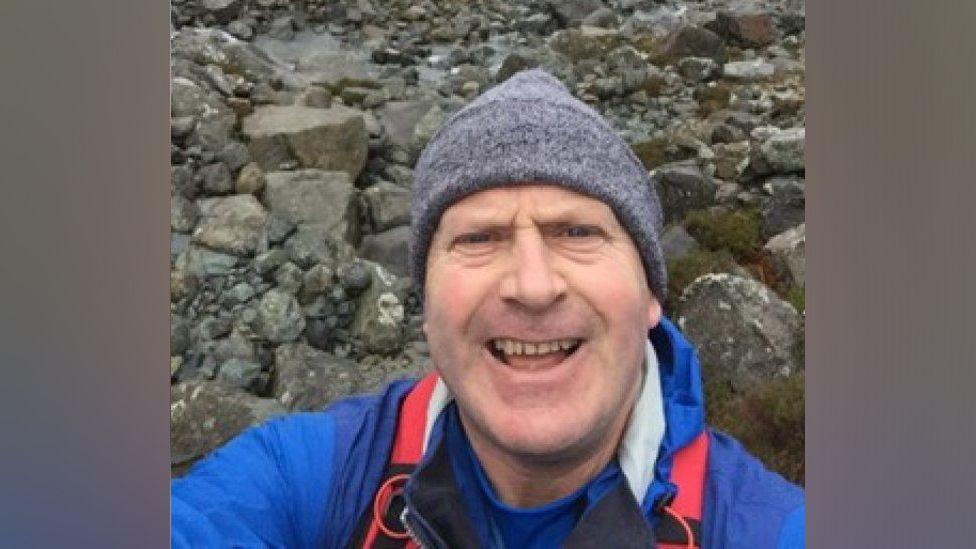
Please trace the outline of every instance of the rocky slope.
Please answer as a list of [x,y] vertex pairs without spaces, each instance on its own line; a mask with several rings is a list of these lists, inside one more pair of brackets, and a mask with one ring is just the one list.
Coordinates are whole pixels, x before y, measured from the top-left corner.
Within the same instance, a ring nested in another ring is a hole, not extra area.
[[[666,209],[665,249],[672,278],[668,312],[700,347],[708,387],[723,399],[711,421],[749,439],[740,417],[720,415],[764,392],[766,385],[803,374],[804,178],[804,4],[789,0],[675,2],[643,0],[499,1],[430,0],[423,2],[359,0],[173,0],[171,7],[171,176],[171,295],[172,465],[176,473],[244,428],[286,411],[319,409],[343,395],[376,389],[390,379],[420,373],[428,363],[417,298],[405,274],[412,167],[427,140],[448,115],[518,70],[539,66],[551,71],[579,97],[609,118],[651,173]],[[802,456],[791,455],[784,466],[777,457],[764,456],[773,465],[802,481]],[[791,438],[802,454],[802,405]]]

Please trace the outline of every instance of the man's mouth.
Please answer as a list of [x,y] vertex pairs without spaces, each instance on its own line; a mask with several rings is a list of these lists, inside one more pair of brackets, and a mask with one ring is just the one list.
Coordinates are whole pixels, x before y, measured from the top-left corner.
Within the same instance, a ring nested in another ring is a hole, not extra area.
[[546,341],[536,341],[532,342],[505,338],[497,338],[487,342],[488,349],[494,357],[505,364],[521,369],[531,370],[544,368],[558,364],[576,352],[582,343],[581,339],[575,338],[557,339]]

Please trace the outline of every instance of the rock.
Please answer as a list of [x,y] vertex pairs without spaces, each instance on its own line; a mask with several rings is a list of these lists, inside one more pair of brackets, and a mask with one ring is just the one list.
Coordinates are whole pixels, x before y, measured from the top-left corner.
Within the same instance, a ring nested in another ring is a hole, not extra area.
[[326,89],[319,86],[311,86],[306,90],[305,97],[305,105],[309,107],[327,109],[331,107],[332,103],[332,94]]
[[767,61],[760,58],[751,60],[730,62],[723,65],[723,78],[744,82],[753,82],[765,80],[771,78],[775,72],[775,67]]
[[241,389],[249,389],[258,379],[261,372],[261,367],[258,363],[237,358],[233,358],[226,361],[220,365],[216,375],[216,380]]
[[268,218],[267,213],[262,205],[251,195],[234,195],[230,196],[198,200],[201,218],[192,238],[194,242],[215,250],[241,256],[250,256],[261,246]]
[[760,211],[761,219],[760,231],[763,239],[768,239],[777,234],[797,226],[805,221],[805,185],[802,180],[795,178],[774,177],[769,179],[763,186],[765,191],[769,196],[763,203]]
[[242,143],[238,141],[233,141],[224,147],[217,155],[217,159],[224,163],[232,173],[236,173],[251,161],[250,154],[246,146]]
[[362,191],[374,232],[381,232],[396,226],[410,223],[410,203],[411,195],[410,190],[382,181]]
[[171,323],[170,356],[179,356],[185,353],[188,349],[190,345],[190,337],[189,326],[185,319],[179,315],[171,313],[170,317]]
[[619,20],[615,12],[609,8],[602,6],[583,18],[580,25],[604,28],[616,28],[619,24]]
[[269,28],[268,33],[269,36],[278,40],[289,41],[293,40],[295,37],[295,21],[293,16],[288,15],[275,18],[272,22]]
[[173,191],[189,199],[195,199],[198,193],[197,183],[195,182],[191,168],[185,165],[178,165],[176,166],[171,166],[171,187]]
[[350,360],[333,356],[302,343],[280,345],[275,351],[274,364],[273,393],[275,398],[290,411],[317,411],[340,398],[354,394],[357,390],[357,364]]
[[333,275],[333,269],[327,265],[319,263],[315,265],[303,274],[301,297],[300,301],[304,304],[310,303],[316,296],[324,295],[332,285]]
[[233,189],[233,179],[230,171],[226,164],[222,162],[217,162],[203,167],[200,171],[202,179],[202,188],[209,194],[225,194],[229,192]]
[[292,295],[297,296],[301,288],[303,279],[303,272],[298,266],[291,262],[286,262],[278,268],[275,274],[275,280],[277,289]]
[[171,391],[170,440],[171,465],[182,469],[222,445],[248,427],[257,425],[272,417],[285,413],[285,408],[276,400],[259,398],[216,382],[204,381],[190,381],[173,386]]
[[546,13],[536,13],[528,17],[519,19],[515,21],[515,28],[521,32],[527,34],[533,34],[545,36],[550,34],[558,28],[558,22],[550,15]]
[[228,32],[235,37],[247,41],[252,39],[254,35],[254,31],[252,27],[245,22],[240,20],[235,20],[228,24]]
[[719,11],[714,20],[704,25],[724,38],[731,44],[745,48],[757,48],[771,44],[776,38],[775,28],[770,14],[762,11],[744,12],[731,12]]
[[363,237],[362,242],[358,250],[358,254],[365,259],[378,263],[397,276],[405,277],[409,276],[409,250],[410,229],[409,225],[401,225],[385,231]]
[[356,244],[359,238],[359,220],[357,192],[347,173],[338,171],[325,171],[313,169],[291,172],[273,172],[266,174],[264,199],[271,212],[297,224],[314,224],[324,226],[332,235],[331,240],[341,239]]
[[309,268],[317,263],[331,263],[349,252],[341,246],[346,241],[336,242],[340,240],[328,226],[317,224],[300,224],[294,234],[285,241],[284,246],[290,260],[303,268]]
[[305,321],[298,303],[294,296],[277,289],[270,289],[263,295],[257,310],[261,336],[266,340],[273,343],[282,343],[296,340],[301,334],[305,327]]
[[195,203],[179,194],[173,194],[171,197],[171,230],[182,233],[188,233],[192,231],[198,222],[199,216],[199,211]]
[[760,142],[758,148],[753,147],[753,153],[750,160],[750,166],[755,173],[760,174],[774,173],[779,174],[802,173],[805,169],[805,127],[796,127],[782,130],[773,126],[757,127],[752,131],[752,137]]
[[288,159],[292,153],[302,167],[347,172],[351,180],[355,180],[365,165],[368,146],[368,139],[362,113],[353,109],[340,106],[324,109],[297,105],[287,106],[268,105],[257,108],[253,114],[242,120],[242,132],[250,139],[249,147],[254,158],[265,171],[277,170],[283,159]]
[[199,246],[191,245],[184,254],[177,258],[176,265],[176,271],[182,271],[180,278],[185,280],[189,274],[199,278],[204,278],[227,275],[233,272],[239,261],[238,257],[210,250]]
[[289,260],[288,255],[285,250],[278,248],[258,254],[255,258],[253,264],[255,271],[263,277],[268,275]]
[[700,249],[698,242],[688,233],[682,225],[676,224],[665,230],[661,235],[660,242],[663,254],[667,261],[674,261]]
[[436,104],[430,100],[419,100],[417,101],[390,101],[384,104],[377,112],[377,117],[390,144],[407,151],[413,138],[415,128],[420,120]]
[[419,119],[414,127],[409,143],[408,151],[411,155],[411,163],[415,162],[429,141],[445,122],[449,115],[437,105],[434,105]]
[[260,192],[264,187],[266,180],[264,172],[256,162],[250,162],[241,168],[235,184],[235,192],[241,194],[255,194]]
[[245,303],[257,294],[255,290],[250,284],[244,282],[240,282],[222,293],[221,300],[222,305],[227,308],[231,308],[235,305]]
[[539,61],[532,53],[527,50],[512,52],[505,57],[494,77],[495,83],[500,83],[505,81],[514,74],[521,71],[531,69],[539,66]]
[[773,260],[774,265],[780,278],[789,282],[799,288],[805,288],[805,222],[794,229],[789,229],[771,238],[764,247],[769,253]]
[[713,144],[711,148],[715,155],[713,162],[716,168],[715,175],[717,178],[728,181],[738,180],[749,163],[749,158],[750,148],[748,142],[742,142],[725,144],[721,143]]
[[427,18],[427,12],[422,6],[418,5],[412,5],[403,12],[403,16],[405,20],[412,21],[416,21]]
[[371,282],[357,300],[357,309],[350,328],[350,334],[359,339],[368,352],[380,354],[392,354],[398,352],[403,344],[403,328],[404,312],[403,305],[396,294],[396,279],[382,267],[372,262],[365,262],[370,268]]
[[268,227],[268,242],[271,244],[279,245],[294,232],[297,226],[294,222],[288,220],[277,214],[271,214],[269,218]]
[[305,76],[313,84],[323,86],[334,92],[338,92],[347,85],[363,85],[367,87],[377,87],[377,81],[378,69],[371,62],[371,53],[367,51],[337,49],[335,50],[314,50],[298,59],[296,65],[296,70]]
[[213,15],[217,22],[221,24],[227,24],[235,18],[240,15],[244,4],[243,0],[201,0],[200,5],[204,12]]
[[695,344],[703,366],[703,374],[706,379],[728,379],[736,391],[744,390],[757,380],[790,375],[803,367],[797,359],[800,344],[801,318],[795,309],[758,281],[729,274],[707,274],[697,279],[684,290],[678,305],[678,324],[686,336]]
[[603,3],[599,0],[564,0],[566,1],[546,0],[546,7],[553,13],[557,21],[564,27],[572,27],[579,26],[585,18],[593,12],[604,7]]
[[593,27],[582,27],[578,29],[568,29],[557,32],[548,40],[548,44],[551,49],[564,55],[575,63],[587,59],[598,59],[604,56],[620,43],[620,36],[616,30]]
[[719,65],[713,60],[706,57],[696,57],[692,56],[683,58],[678,62],[678,69],[682,76],[695,82],[700,82],[711,79],[718,73]]
[[355,260],[341,265],[338,269],[336,274],[343,289],[351,296],[357,296],[364,290],[369,287],[372,281],[372,270],[370,264],[362,261]]
[[176,118],[171,118],[171,136],[173,139],[180,140],[184,139],[187,135],[191,133],[194,128],[196,122],[193,116],[183,116]]
[[673,223],[681,220],[688,211],[705,207],[712,204],[717,188],[717,184],[713,178],[703,172],[694,160],[670,163],[660,166],[651,172],[651,178],[657,188],[665,218],[665,223]]
[[718,63],[724,63],[727,57],[726,47],[720,36],[704,28],[692,25],[687,25],[672,33],[665,44],[664,49],[664,54],[667,59],[676,60],[688,56],[709,58]]

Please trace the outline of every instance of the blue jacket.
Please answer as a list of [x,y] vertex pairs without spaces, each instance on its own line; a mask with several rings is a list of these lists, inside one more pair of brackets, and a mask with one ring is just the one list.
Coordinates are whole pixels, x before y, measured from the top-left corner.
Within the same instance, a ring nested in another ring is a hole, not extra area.
[[[172,481],[172,547],[345,547],[353,535],[355,524],[371,501],[381,479],[392,445],[400,399],[413,387],[411,380],[391,383],[381,394],[344,399],[321,412],[294,414],[248,430],[194,466],[187,476]],[[708,549],[804,548],[804,491],[769,471],[729,436],[711,430],[703,510],[701,547]],[[654,504],[676,490],[667,480],[674,452],[691,442],[705,427],[700,368],[692,347],[669,321],[664,319],[649,335],[659,359],[666,426],[652,482],[638,510],[651,525],[655,523]],[[408,496],[423,505],[425,477],[433,478],[444,440],[434,432],[427,452],[408,488]],[[412,524],[428,542],[457,545],[437,527],[438,517]],[[458,521],[441,518],[441,523],[452,524]]]

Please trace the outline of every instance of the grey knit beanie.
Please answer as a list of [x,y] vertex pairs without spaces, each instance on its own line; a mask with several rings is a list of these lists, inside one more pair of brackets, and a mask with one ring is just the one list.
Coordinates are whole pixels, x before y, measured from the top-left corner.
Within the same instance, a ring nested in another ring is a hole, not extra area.
[[411,271],[418,288],[423,292],[428,249],[441,215],[450,205],[475,192],[504,185],[543,183],[558,185],[597,199],[609,205],[640,251],[651,291],[662,303],[666,296],[666,272],[659,242],[662,220],[660,203],[648,173],[627,145],[598,113],[577,99],[554,77],[538,68],[517,73],[450,117],[432,138],[421,155],[414,170],[410,251]]

